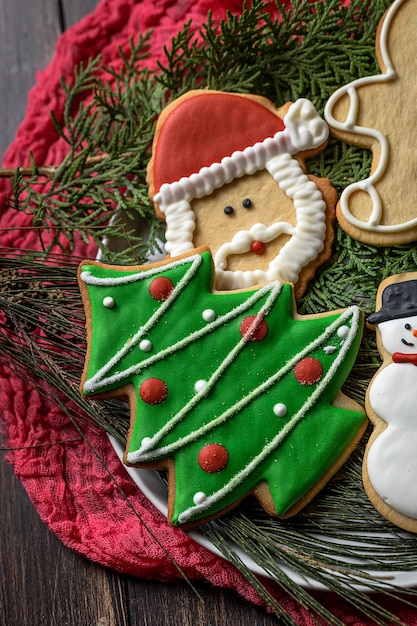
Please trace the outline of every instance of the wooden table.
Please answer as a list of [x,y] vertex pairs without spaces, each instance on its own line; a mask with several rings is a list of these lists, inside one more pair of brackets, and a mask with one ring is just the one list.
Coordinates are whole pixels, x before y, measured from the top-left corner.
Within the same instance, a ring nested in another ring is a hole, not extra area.
[[[43,524],[10,466],[5,463],[3,451],[0,460],[0,626],[111,626],[220,625],[239,624],[243,626],[270,625],[279,623],[276,618],[244,601],[234,593],[215,589],[204,583],[196,584],[205,602],[200,601],[186,583],[169,585],[120,575],[89,562],[68,550],[60,542]],[[4,153],[24,115],[28,90],[34,83],[34,73],[47,65],[51,58],[57,37],[66,28],[94,9],[99,0],[0,0],[0,154]]]

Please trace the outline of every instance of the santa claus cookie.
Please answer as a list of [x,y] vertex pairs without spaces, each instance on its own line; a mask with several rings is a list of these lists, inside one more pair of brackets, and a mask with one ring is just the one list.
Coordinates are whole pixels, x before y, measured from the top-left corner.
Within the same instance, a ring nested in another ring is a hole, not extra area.
[[376,75],[358,79],[338,89],[330,98],[325,109],[325,117],[333,135],[348,143],[372,150],[372,166],[369,176],[363,180],[352,183],[343,192],[337,207],[337,216],[340,224],[351,236],[362,242],[375,245],[393,245],[417,240],[417,213],[416,208],[417,182],[414,161],[417,138],[416,124],[417,102],[415,95],[415,44],[417,33],[417,0],[396,0],[383,17],[377,33],[376,50],[381,73]]
[[368,323],[376,329],[379,350],[383,358],[383,364],[371,382],[367,394],[367,411],[375,428],[368,443],[364,460],[364,484],[369,497],[379,512],[400,527],[413,532],[417,531],[417,329],[417,273],[405,273],[393,276],[381,283],[377,298],[377,311],[368,317]]
[[87,316],[88,351],[81,387],[86,397],[124,397],[130,401],[131,425],[124,459],[127,464],[143,468],[157,468],[168,470],[168,520],[175,525],[189,526],[218,516],[232,507],[249,494],[254,494],[269,513],[283,517],[293,515],[310,501],[348,457],[366,427],[366,416],[358,405],[340,392],[355,360],[361,338],[362,322],[360,311],[355,307],[314,316],[300,316],[295,312],[292,285],[272,280],[258,287],[218,292],[214,287],[214,269],[209,248],[199,248],[156,264],[136,267],[120,267],[85,261],[80,268],[79,279]]
[[149,191],[159,216],[166,221],[166,250],[172,258],[202,245],[208,245],[212,251],[216,272],[216,288],[224,290],[245,288],[275,280],[294,283],[296,298],[303,293],[317,266],[329,257],[333,238],[332,223],[337,194],[327,179],[317,179],[305,173],[305,159],[324,148],[329,130],[308,100],[302,99],[277,109],[267,99],[257,96],[199,90],[189,92],[168,105],[158,120],[148,172]]

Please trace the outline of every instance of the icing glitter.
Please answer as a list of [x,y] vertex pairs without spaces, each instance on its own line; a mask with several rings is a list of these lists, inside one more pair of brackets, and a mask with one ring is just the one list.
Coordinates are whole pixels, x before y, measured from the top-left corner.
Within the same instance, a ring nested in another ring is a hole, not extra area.
[[108,296],[103,299],[103,306],[106,308],[114,308],[115,304],[115,299],[109,296]]
[[328,355],[332,354],[337,350],[336,346],[330,345],[329,346],[325,346],[323,349],[324,353]]
[[165,399],[167,395],[168,391],[167,385],[161,379],[157,378],[149,378],[142,382],[139,388],[139,393],[141,398],[145,403],[153,405],[162,403]]
[[201,468],[204,471],[208,473],[214,473],[219,472],[225,468],[228,464],[229,456],[227,449],[223,445],[214,443],[215,444],[208,444],[201,449],[198,456],[198,463]]
[[283,403],[278,403],[274,405],[273,410],[275,416],[279,417],[283,417],[287,415],[288,410],[287,406]]
[[153,346],[152,342],[150,340],[144,339],[139,344],[139,349],[144,352],[149,352],[152,350]]
[[207,322],[211,322],[215,320],[216,318],[216,314],[214,310],[212,309],[205,309],[202,314],[203,319]]
[[323,368],[321,363],[317,359],[310,357],[306,357],[299,361],[294,368],[294,374],[298,382],[302,385],[313,385],[319,381],[323,373]]
[[174,288],[172,281],[168,278],[164,277],[158,277],[153,280],[150,285],[149,288],[150,295],[157,301],[164,301],[168,299],[172,292]]

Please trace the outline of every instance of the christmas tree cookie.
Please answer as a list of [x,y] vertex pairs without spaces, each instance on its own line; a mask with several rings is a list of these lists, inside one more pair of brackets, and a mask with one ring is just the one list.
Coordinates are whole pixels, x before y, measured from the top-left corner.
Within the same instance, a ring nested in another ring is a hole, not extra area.
[[269,513],[283,517],[293,515],[315,495],[346,459],[367,425],[365,414],[357,404],[342,394],[340,390],[354,362],[361,338],[362,322],[360,311],[355,307],[320,315],[300,317],[295,311],[292,285],[276,281],[247,289],[218,292],[214,289],[215,273],[211,252],[206,248],[199,248],[156,264],[137,267],[120,267],[85,261],[80,268],[79,279],[88,318],[88,351],[82,383],[82,393],[89,397],[121,396],[129,399],[132,420],[124,461],[131,466],[168,469],[169,520],[172,524],[187,526],[215,517],[234,506],[248,494],[254,494]]

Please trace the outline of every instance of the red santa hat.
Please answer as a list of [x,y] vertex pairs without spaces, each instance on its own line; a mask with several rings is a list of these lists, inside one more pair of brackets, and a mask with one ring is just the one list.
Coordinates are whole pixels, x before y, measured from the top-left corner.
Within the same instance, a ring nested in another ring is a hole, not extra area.
[[284,152],[294,154],[304,150],[312,150],[322,145],[327,138],[328,132],[327,125],[318,115],[310,101],[303,99],[277,110],[269,100],[258,96],[201,90],[189,92],[172,103],[163,111],[157,123],[152,156],[148,170],[148,179],[151,197],[164,214],[165,208],[174,202],[187,201],[210,194],[213,190],[234,179],[264,169],[268,161],[275,156]]

